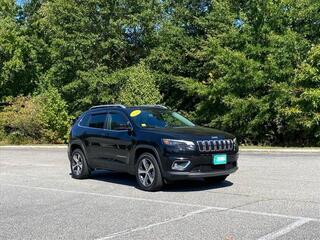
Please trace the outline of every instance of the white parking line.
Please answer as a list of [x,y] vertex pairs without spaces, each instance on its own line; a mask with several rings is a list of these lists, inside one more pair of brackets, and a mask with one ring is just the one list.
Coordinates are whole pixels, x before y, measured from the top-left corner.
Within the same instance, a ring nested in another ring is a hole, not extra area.
[[265,212],[253,211],[249,210],[235,209],[229,209],[228,211],[236,212],[241,213],[253,214],[258,215],[273,217],[284,218],[299,220],[300,219],[307,219],[311,221],[313,221],[320,222],[320,219],[315,218],[311,218],[298,216],[287,215],[281,214],[271,213]]
[[228,208],[215,207],[205,206],[206,205],[193,204],[177,202],[168,201],[160,200],[149,199],[133,197],[116,195],[97,193],[68,190],[58,189],[54,188],[38,187],[24,185],[6,184],[0,184],[0,185],[7,186],[24,188],[33,189],[44,190],[62,192],[66,193],[79,194],[90,195],[104,197],[116,198],[129,200],[142,201],[155,203],[176,205],[192,207],[205,208],[209,207],[218,210],[227,210]]
[[208,209],[209,208],[215,210],[242,213],[267,216],[274,217],[285,218],[298,220],[305,219],[311,221],[320,222],[320,219],[316,218],[312,218],[297,216],[280,214],[256,211],[244,210],[233,208],[218,207],[198,204],[192,204],[181,202],[177,202],[160,200],[141,198],[125,196],[99,193],[88,192],[68,190],[59,189],[53,188],[39,187],[23,185],[9,184],[0,184],[3,186],[16,187],[41,190],[61,192],[75,194],[94,195],[92,196],[106,197],[123,199],[130,200],[150,202],[155,203],[175,205],[183,206],[196,207],[204,209]]
[[7,184],[0,184],[0,185],[5,186],[23,188],[40,190],[61,192],[75,194],[79,194],[90,195],[94,196],[115,198],[138,201],[142,201],[155,203],[185,206],[202,208],[188,213],[187,214],[162,221],[131,229],[124,230],[119,232],[113,233],[101,238],[95,240],[102,240],[109,239],[129,234],[135,232],[147,229],[168,223],[176,221],[187,218],[194,215],[207,211],[211,210],[215,210],[233,212],[248,214],[261,215],[265,216],[274,217],[293,219],[298,220],[293,223],[285,227],[261,237],[257,240],[271,240],[288,233],[298,227],[311,221],[320,222],[320,219],[295,216],[263,212],[244,210],[233,208],[228,208],[209,206],[197,204],[191,204],[187,203],[166,201],[124,196],[115,195],[98,193],[87,192],[67,190],[52,188],[29,186],[25,185]]
[[287,226],[280,229],[274,232],[272,232],[266,235],[259,238],[258,240],[272,240],[284,235],[301,226],[307,223],[308,222],[310,222],[310,219],[305,218],[301,218],[301,219],[296,221],[291,224],[287,225]]
[[157,226],[172,222],[180,220],[206,211],[214,209],[215,208],[208,207],[206,208],[190,212],[184,215],[169,219],[151,224],[144,226],[132,229],[130,229],[114,233],[111,234],[101,238],[95,239],[98,240],[104,240],[114,238],[120,236],[126,235],[131,233],[147,229]]
[[56,165],[52,164],[47,164],[39,163],[41,164],[29,163],[14,163],[7,161],[1,161],[1,165],[4,166],[4,165],[9,166],[14,166],[21,167],[25,166],[40,167],[53,167]]

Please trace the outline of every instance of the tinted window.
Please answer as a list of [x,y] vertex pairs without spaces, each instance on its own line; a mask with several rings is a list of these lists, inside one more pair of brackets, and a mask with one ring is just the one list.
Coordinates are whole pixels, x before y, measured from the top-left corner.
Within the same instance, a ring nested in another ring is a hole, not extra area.
[[79,124],[81,126],[86,126],[86,128],[89,124],[90,114],[86,114],[81,120]]
[[191,127],[195,126],[194,124],[187,119],[181,115],[175,112],[169,111],[171,110],[161,109],[144,109],[146,110],[140,109],[142,110],[133,110],[130,114],[131,119],[139,126],[143,127],[144,128],[161,128],[182,127]]
[[103,114],[97,114],[91,115],[89,123],[89,127],[96,128],[103,128],[104,126],[104,124],[106,119],[106,115],[105,113]]
[[126,130],[130,126],[129,123],[128,119],[122,114],[118,113],[110,113],[110,129],[113,130]]

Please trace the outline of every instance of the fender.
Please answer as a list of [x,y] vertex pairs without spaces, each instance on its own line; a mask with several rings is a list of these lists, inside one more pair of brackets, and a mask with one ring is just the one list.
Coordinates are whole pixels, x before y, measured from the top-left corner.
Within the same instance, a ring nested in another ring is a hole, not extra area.
[[134,175],[135,173],[135,159],[136,151],[142,148],[148,149],[152,151],[156,155],[156,159],[159,165],[161,173],[163,173],[163,167],[160,158],[159,152],[156,148],[155,146],[144,144],[139,144],[135,146],[135,147],[132,151],[129,158],[129,173]]
[[69,143],[68,152],[68,156],[70,161],[71,159],[71,149],[73,145],[78,145],[82,148],[81,149],[83,152],[87,160],[88,160],[87,155],[86,147],[84,146],[83,142],[79,139],[75,139],[73,140]]

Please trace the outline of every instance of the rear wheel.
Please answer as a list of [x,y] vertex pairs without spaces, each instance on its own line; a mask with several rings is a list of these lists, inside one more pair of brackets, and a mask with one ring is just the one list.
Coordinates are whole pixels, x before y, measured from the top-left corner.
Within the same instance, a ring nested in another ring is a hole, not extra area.
[[71,166],[71,174],[73,178],[80,179],[88,178],[90,174],[90,170],[89,170],[87,162],[85,156],[81,150],[80,149],[76,149],[72,152],[70,164]]
[[224,181],[225,181],[228,176],[229,175],[224,175],[224,176],[208,177],[204,178],[205,181],[209,183],[220,183]]
[[136,168],[136,177],[139,188],[146,191],[155,191],[160,190],[163,185],[163,181],[161,173],[160,168],[156,159],[152,154],[148,153],[142,153],[144,154],[140,155],[137,161]]

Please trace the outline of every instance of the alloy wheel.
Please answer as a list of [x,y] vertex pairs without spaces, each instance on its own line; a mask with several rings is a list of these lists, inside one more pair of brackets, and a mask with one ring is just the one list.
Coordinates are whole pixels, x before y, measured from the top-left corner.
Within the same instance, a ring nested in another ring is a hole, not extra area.
[[144,158],[140,161],[138,168],[138,177],[143,186],[148,187],[154,182],[155,176],[155,169],[153,164],[149,159],[145,158]]
[[72,170],[75,175],[79,176],[81,174],[83,166],[83,162],[82,157],[79,153],[75,153],[74,155],[73,153],[72,162]]

